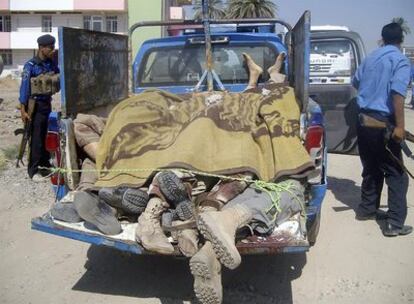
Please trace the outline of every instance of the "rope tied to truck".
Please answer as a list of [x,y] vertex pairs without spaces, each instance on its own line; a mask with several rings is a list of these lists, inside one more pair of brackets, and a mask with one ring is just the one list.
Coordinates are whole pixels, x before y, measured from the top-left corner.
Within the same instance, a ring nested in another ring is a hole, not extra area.
[[265,192],[271,198],[272,206],[265,212],[268,212],[274,208],[279,212],[281,212],[280,203],[282,192],[287,192],[302,206],[302,210],[306,210],[303,203],[294,192],[295,187],[291,181],[284,181],[277,183],[260,180],[255,180],[248,176],[239,177],[208,173],[195,170],[191,170],[180,168],[171,168],[167,169],[155,168],[140,168],[118,169],[76,169],[56,167],[51,168],[47,167],[39,167],[39,169],[46,170],[50,172],[49,176],[56,174],[60,175],[67,174],[87,172],[91,173],[91,172],[100,174],[102,171],[109,172],[123,173],[140,172],[172,172],[177,171],[181,173],[217,178],[221,180],[245,182],[258,190]]

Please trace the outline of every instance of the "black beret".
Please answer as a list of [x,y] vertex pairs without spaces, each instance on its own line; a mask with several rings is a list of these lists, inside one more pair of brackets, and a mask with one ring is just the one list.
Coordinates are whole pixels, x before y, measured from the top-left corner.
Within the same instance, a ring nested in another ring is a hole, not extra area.
[[52,35],[47,34],[45,35],[40,36],[37,40],[38,45],[44,46],[49,45],[54,45],[56,40],[55,39]]

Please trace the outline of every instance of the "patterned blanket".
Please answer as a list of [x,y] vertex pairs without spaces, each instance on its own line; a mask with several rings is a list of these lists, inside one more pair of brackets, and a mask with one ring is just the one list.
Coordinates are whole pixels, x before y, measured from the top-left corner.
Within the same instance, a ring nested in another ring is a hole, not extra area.
[[243,173],[250,173],[262,180],[273,181],[292,175],[304,175],[314,167],[299,137],[299,119],[300,111],[292,88],[284,85],[273,85],[272,89],[248,93],[208,92],[183,95],[175,95],[161,90],[149,90],[120,102],[111,112],[99,143],[97,159],[97,169],[101,170],[96,186],[101,187],[112,187],[121,185],[142,186],[156,168],[181,168],[224,175]]

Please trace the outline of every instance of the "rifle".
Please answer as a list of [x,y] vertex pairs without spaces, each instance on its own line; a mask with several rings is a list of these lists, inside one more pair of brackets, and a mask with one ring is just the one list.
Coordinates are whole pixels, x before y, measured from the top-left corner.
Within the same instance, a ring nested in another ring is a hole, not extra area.
[[31,97],[28,102],[27,108],[27,112],[30,118],[30,121],[28,118],[24,124],[24,128],[16,129],[14,132],[15,135],[23,134],[20,145],[19,150],[18,156],[17,157],[16,168],[20,167],[19,163],[23,164],[24,166],[23,158],[26,148],[27,145],[29,141],[31,133],[32,124],[31,120],[35,105],[35,100]]
[[[359,121],[361,126],[380,129],[386,129],[385,135],[385,139],[387,143],[391,139],[393,131],[395,127],[389,123],[378,120],[366,114],[360,113],[359,116]],[[414,135],[411,133],[405,130],[405,140],[400,141],[400,145],[402,150],[407,157],[411,159],[414,159],[413,153],[408,146],[405,141],[406,140],[410,142],[414,143]],[[402,160],[395,156],[390,149],[386,145],[386,149],[390,154],[391,156],[410,177],[414,179],[414,175],[406,168]]]

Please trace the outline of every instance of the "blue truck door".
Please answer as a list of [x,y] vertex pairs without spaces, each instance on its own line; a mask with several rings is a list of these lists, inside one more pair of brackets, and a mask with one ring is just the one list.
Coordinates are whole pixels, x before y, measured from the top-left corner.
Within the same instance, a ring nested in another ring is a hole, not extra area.
[[63,117],[75,116],[78,112],[86,112],[91,109],[120,101],[128,96],[128,37],[124,35],[113,34],[79,29],[59,27],[59,60],[61,91],[61,107]]
[[302,112],[306,112],[309,94],[308,90],[309,88],[309,78],[310,56],[310,28],[311,16],[310,11],[305,11],[305,12],[293,28],[292,33],[292,54],[290,54],[290,58],[291,66],[290,85],[294,87],[296,96],[300,101],[302,105]]

